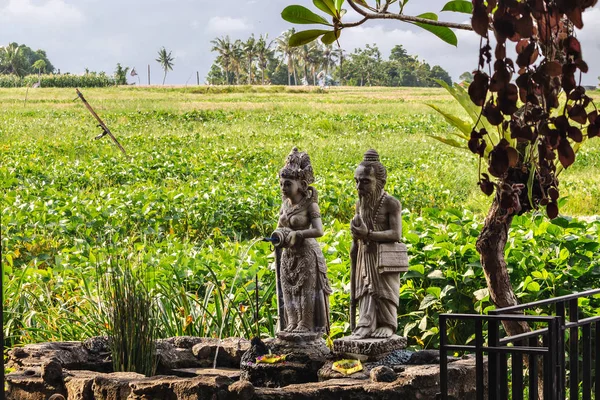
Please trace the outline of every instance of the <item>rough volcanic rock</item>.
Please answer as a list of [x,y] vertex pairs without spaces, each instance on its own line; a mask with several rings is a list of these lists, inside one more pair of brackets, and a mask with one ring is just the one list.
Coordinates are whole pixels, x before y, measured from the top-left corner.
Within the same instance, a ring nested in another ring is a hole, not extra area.
[[376,382],[392,382],[396,380],[397,376],[393,369],[389,367],[385,366],[378,366],[371,369],[370,374],[371,381]]
[[41,367],[35,367],[24,370],[20,370],[7,375],[6,380],[8,389],[6,395],[6,400],[45,400],[54,394],[61,394],[65,396],[67,395],[65,387],[61,385],[55,386],[48,383],[41,378]]
[[339,355],[357,359],[364,361],[373,361],[378,360],[386,356],[393,351],[404,349],[407,343],[406,337],[402,337],[395,335],[388,338],[377,338],[351,339],[347,337],[335,340],[333,348],[334,353]]
[[247,400],[251,400],[254,398],[256,390],[254,386],[250,382],[246,381],[238,381],[229,386],[229,391],[237,397],[237,398]]
[[106,354],[89,352],[87,348],[80,342],[49,342],[51,343],[30,344],[21,348],[15,348],[9,352],[8,368],[23,369],[30,367],[41,367],[42,364],[52,361],[56,361],[64,368],[73,370],[82,369],[103,372],[107,372],[112,369],[111,360],[106,358]]
[[[240,366],[241,370],[241,379],[251,382],[255,386],[280,387],[296,383],[315,382],[318,378],[318,372],[325,362],[330,353],[323,339],[318,339],[307,342],[282,340],[278,339],[268,339],[263,342],[256,342],[242,357]],[[266,349],[275,355],[286,355],[285,361],[272,364],[262,363],[257,363],[256,358],[264,354]]]
[[41,372],[41,376],[44,381],[49,384],[53,386],[59,386],[63,384],[63,372],[62,365],[57,362],[51,359],[50,361],[42,363]]
[[82,342],[83,346],[90,352],[96,354],[105,354],[110,353],[110,348],[111,342],[108,336],[95,336],[97,337],[88,338]]
[[156,343],[156,351],[158,360],[157,373],[167,373],[169,370],[185,368],[203,367],[204,366],[193,354],[190,348],[179,348],[175,346],[174,341],[172,339],[159,339]]
[[213,338],[198,338],[202,339],[192,346],[192,353],[200,362],[205,367],[212,366],[218,347],[217,364],[218,367],[234,367],[239,368],[242,356],[250,347],[250,341],[242,338],[226,338],[221,340]]

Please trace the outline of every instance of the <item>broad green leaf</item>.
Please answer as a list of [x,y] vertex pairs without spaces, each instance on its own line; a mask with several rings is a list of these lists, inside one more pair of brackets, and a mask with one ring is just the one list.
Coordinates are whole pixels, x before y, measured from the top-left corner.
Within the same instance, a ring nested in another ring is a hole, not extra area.
[[452,0],[445,4],[441,11],[449,11],[470,14],[472,14],[473,10],[473,6],[471,1],[459,0]]
[[303,24],[320,24],[332,26],[327,20],[322,17],[314,13],[305,7],[297,5],[292,5],[287,7],[282,11],[281,15],[283,19],[287,21],[292,23]]
[[333,0],[313,0],[313,4],[322,11],[328,14],[333,17],[337,16],[336,15],[336,11],[335,6],[333,2]]
[[427,316],[424,316],[421,320],[418,327],[420,329],[418,330],[425,331],[427,328]]
[[540,285],[536,282],[530,282],[527,286],[527,291],[532,292],[537,292],[541,290]]
[[489,296],[489,290],[486,288],[482,288],[484,289],[480,289],[474,292],[473,293],[473,294],[476,299],[476,300],[480,301]]
[[466,140],[470,140],[470,134],[472,130],[472,123],[469,123],[454,115],[444,111],[440,108],[434,104],[427,103],[427,105],[443,116],[446,121],[463,133],[459,136]]
[[438,299],[435,295],[429,294],[424,297],[419,306],[419,310],[423,310],[434,304],[439,301],[438,300]]
[[326,45],[334,43],[339,37],[341,32],[340,30],[335,30],[337,31],[331,31],[325,34],[321,39],[322,43],[326,44]]
[[289,42],[289,46],[295,47],[303,45],[311,42],[316,39],[320,36],[330,32],[326,30],[307,30],[305,31],[301,31],[294,34],[290,37]]
[[[440,270],[435,270],[428,274],[428,278],[431,279],[443,279],[445,278],[443,272]],[[433,287],[431,287],[427,289],[429,293],[429,290]],[[439,289],[438,287],[437,289]]]
[[404,332],[403,336],[405,336],[406,337],[411,330],[417,326],[417,324],[412,322],[407,324],[406,324],[404,328]]
[[[451,29],[446,27],[429,25],[425,23],[416,23],[414,24],[432,33],[438,37],[445,42],[454,46],[457,46],[458,41],[456,35]],[[437,15],[433,13],[425,13],[417,16],[418,17],[437,21]]]
[[345,0],[335,0],[335,7],[338,12],[342,11],[341,10],[341,8]]
[[[441,289],[440,287],[432,286],[426,289],[426,291],[427,293],[432,295],[436,297],[436,298],[440,298],[441,294]],[[433,274],[429,274],[430,277]]]
[[468,148],[466,144],[462,144],[455,140],[454,139],[442,137],[434,135],[426,135],[448,145],[458,148],[464,149]]

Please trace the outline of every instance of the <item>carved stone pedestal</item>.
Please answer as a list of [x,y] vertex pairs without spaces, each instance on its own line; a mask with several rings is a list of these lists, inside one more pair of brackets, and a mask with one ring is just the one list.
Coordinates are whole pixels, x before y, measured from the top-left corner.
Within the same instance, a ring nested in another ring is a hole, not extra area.
[[356,340],[345,337],[340,339],[334,340],[334,345],[333,350],[335,354],[345,357],[365,361],[375,361],[383,358],[393,351],[404,349],[407,343],[407,338],[394,335],[388,338],[369,338]]
[[[251,382],[256,387],[280,387],[295,384],[318,381],[317,373],[324,364],[330,352],[320,335],[308,337],[304,334],[295,334],[282,332],[277,339],[267,339],[262,343],[251,347],[242,357],[241,366],[241,379]],[[266,354],[269,350],[274,355],[286,355],[286,360],[272,364],[255,362],[257,357]],[[288,340],[281,340],[284,336]]]

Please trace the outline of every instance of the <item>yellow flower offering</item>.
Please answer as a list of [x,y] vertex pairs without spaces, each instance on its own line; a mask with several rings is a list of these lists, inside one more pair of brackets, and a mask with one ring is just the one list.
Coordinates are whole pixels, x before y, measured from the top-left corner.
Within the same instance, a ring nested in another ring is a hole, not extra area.
[[272,364],[277,363],[283,361],[285,361],[286,357],[286,355],[267,354],[262,356],[256,357],[256,363],[265,363]]
[[350,375],[356,372],[363,370],[363,367],[360,360],[345,359],[334,362],[332,366],[332,369],[345,375]]

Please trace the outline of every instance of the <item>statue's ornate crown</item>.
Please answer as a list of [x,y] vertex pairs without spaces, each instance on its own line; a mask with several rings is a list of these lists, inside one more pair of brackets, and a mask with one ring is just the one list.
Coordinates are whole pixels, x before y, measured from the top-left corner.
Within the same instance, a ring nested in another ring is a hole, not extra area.
[[298,147],[294,147],[288,156],[285,165],[280,172],[280,176],[283,178],[287,178],[303,180],[310,184],[314,182],[314,176],[309,155],[307,153],[298,151]]
[[364,155],[364,161],[369,162],[378,162],[380,161],[379,154],[373,149],[369,149]]

